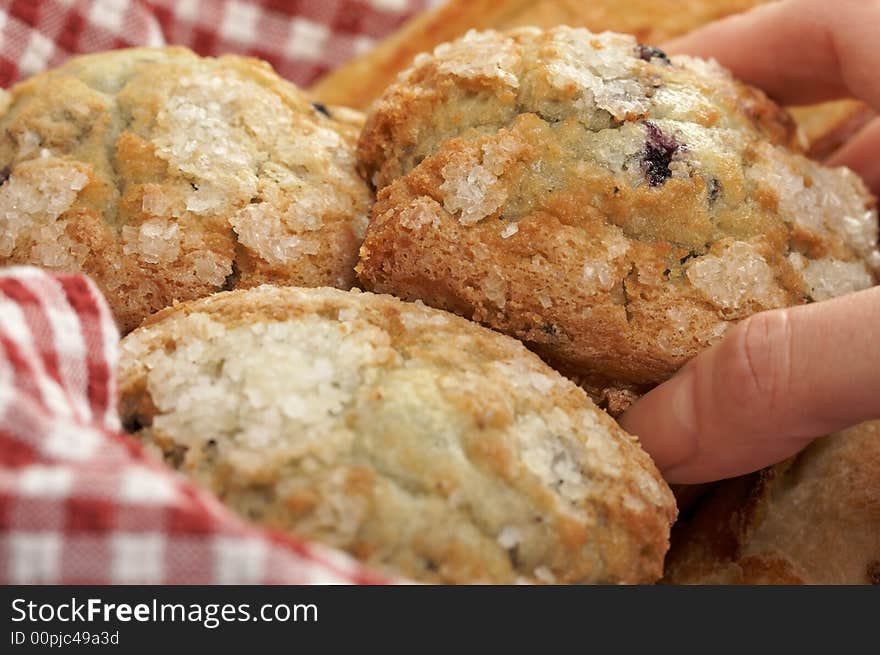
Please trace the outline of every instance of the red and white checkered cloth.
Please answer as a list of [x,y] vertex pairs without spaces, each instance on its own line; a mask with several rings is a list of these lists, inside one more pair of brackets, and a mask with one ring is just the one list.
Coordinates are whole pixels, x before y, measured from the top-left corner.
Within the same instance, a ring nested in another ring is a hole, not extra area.
[[392,581],[369,571],[341,552],[252,526],[232,514],[218,500],[146,455],[131,437],[121,432],[115,406],[118,335],[107,305],[92,282],[82,274],[51,274],[31,266],[0,270],[0,584],[246,584],[384,583]]
[[0,0],[0,86],[6,87],[23,78],[62,63],[72,55],[123,47],[140,46],[184,45],[203,55],[234,53],[251,55],[269,61],[282,77],[304,86],[353,56],[367,50],[409,18],[438,0]]
[[[0,583],[95,584],[159,583],[180,584],[243,583],[380,583],[392,581],[366,570],[345,554],[255,527],[235,517],[214,498],[146,456],[131,438],[121,433],[115,409],[115,374],[117,335],[104,300],[86,276],[52,275],[33,268],[0,269]],[[268,59],[282,75],[303,86],[386,35],[433,0],[0,0],[0,85],[4,86],[61,63],[72,55],[126,46],[184,44],[204,56],[235,52]]]

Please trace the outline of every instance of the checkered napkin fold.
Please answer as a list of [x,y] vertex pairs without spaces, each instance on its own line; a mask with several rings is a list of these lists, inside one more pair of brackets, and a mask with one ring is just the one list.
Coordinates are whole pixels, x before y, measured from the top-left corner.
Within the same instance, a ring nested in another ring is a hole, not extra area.
[[0,0],[0,86],[5,87],[28,76],[61,64],[72,55],[123,47],[140,46],[184,45],[205,56],[233,53],[255,56],[270,62],[280,75],[304,87],[353,56],[365,51],[435,0]]
[[379,584],[393,581],[369,571],[341,552],[252,526],[232,514],[213,497],[145,454],[133,439],[121,432],[115,406],[118,335],[107,305],[94,284],[84,275],[48,273],[37,268],[23,267],[0,270],[0,583],[7,584],[349,584]]
[[[366,570],[344,554],[255,527],[236,518],[214,498],[147,457],[132,439],[121,433],[115,406],[115,370],[118,337],[104,300],[84,275],[53,275],[31,268],[0,270],[0,583],[47,584],[379,583],[390,581]],[[427,0],[0,0],[0,85],[5,86],[64,62],[71,55],[129,46],[186,45],[203,56],[234,52],[268,60],[281,75],[303,86],[355,54],[367,49],[427,5]]]

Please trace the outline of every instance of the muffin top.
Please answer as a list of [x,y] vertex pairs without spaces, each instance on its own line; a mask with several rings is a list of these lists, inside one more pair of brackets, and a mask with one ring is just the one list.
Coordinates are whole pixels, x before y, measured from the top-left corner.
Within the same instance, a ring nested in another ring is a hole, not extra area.
[[219,294],[161,311],[122,341],[121,413],[128,430],[159,449],[167,461],[214,491],[225,503],[249,518],[348,550],[365,562],[407,577],[430,582],[649,582],[659,577],[675,507],[671,493],[638,443],[592,403],[580,388],[556,373],[516,341],[444,312],[370,292],[265,287]]
[[628,36],[561,27],[543,31],[528,27],[507,32],[475,32],[417,58],[371,110],[357,149],[362,169],[380,191],[358,267],[365,286],[461,313],[523,340],[565,371],[639,386],[661,382],[700,349],[720,338],[730,323],[761,310],[821,300],[873,285],[879,264],[876,203],[857,176],[845,168],[827,168],[802,156],[791,118],[761,92],[737,82],[717,64],[684,56],[671,57]]
[[316,104],[261,61],[233,56],[203,59],[182,48],[120,50],[77,58],[60,68],[32,78],[12,88],[0,105],[0,263],[25,263],[90,273],[101,286],[123,331],[133,328],[147,315],[178,300],[197,297],[219,290],[268,282],[350,287],[354,280],[353,266],[364,231],[372,194],[355,171],[354,146],[361,119],[358,113]]

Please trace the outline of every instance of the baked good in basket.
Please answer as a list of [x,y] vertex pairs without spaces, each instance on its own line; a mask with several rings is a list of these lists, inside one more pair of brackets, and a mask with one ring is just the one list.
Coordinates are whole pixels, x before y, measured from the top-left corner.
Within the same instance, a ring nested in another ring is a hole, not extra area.
[[89,273],[101,287],[123,332],[132,329],[147,315],[176,301],[199,297],[218,290],[252,286],[264,282],[349,288],[354,281],[353,268],[373,196],[354,168],[354,146],[361,118],[356,112],[317,105],[293,85],[280,79],[265,62],[233,56],[203,59],[182,48],[120,50],[76,58],[61,67],[25,81],[11,89],[0,112],[0,265],[23,263]]
[[628,36],[562,27],[544,31],[526,27],[506,33],[476,32],[419,57],[371,109],[357,150],[361,166],[379,192],[357,269],[366,288],[454,311],[522,340],[562,371],[580,379],[600,397],[607,388],[626,387],[638,391],[665,380],[697,352],[718,340],[732,323],[758,311],[824,299],[873,285],[879,263],[876,202],[856,175],[847,169],[825,167],[801,155],[790,116],[758,90],[741,84],[715,63],[683,56],[671,57]]
[[451,583],[576,582],[650,582],[659,577],[675,508],[672,494],[637,441],[591,403],[582,390],[556,373],[516,341],[452,315],[387,296],[351,291],[266,287],[223,293],[163,310],[123,340],[120,378],[122,419],[127,428],[166,457],[166,461],[216,493],[221,500],[248,518],[347,550],[369,564],[419,581]]

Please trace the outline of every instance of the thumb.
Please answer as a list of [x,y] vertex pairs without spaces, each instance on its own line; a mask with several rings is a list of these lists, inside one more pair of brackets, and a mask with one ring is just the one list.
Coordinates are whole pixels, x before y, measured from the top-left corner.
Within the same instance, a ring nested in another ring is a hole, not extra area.
[[748,318],[730,330],[722,341],[693,359],[678,374],[640,399],[619,420],[626,430],[638,436],[670,483],[697,483],[744,474],[785,459],[802,449],[814,438],[880,415],[880,286],[817,304],[761,313]]

